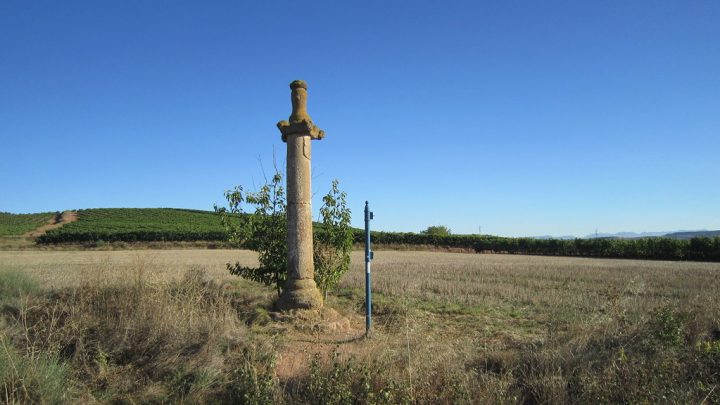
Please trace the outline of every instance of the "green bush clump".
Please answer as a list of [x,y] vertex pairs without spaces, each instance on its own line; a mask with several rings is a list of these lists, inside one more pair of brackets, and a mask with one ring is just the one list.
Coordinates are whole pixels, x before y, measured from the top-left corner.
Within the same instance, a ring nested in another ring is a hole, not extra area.
[[67,401],[70,395],[68,383],[68,366],[54,357],[43,354],[32,356],[21,356],[16,349],[8,345],[3,337],[0,343],[0,383],[2,387],[0,394],[5,402],[12,403],[30,403],[57,404]]
[[324,365],[319,355],[315,355],[310,361],[308,374],[302,378],[294,389],[286,393],[286,399],[293,403],[304,404],[314,404],[321,403],[331,405],[410,403],[407,389],[388,372],[387,364],[382,364],[378,361],[369,364],[359,361],[353,357],[344,358],[337,352],[333,352],[330,364]]

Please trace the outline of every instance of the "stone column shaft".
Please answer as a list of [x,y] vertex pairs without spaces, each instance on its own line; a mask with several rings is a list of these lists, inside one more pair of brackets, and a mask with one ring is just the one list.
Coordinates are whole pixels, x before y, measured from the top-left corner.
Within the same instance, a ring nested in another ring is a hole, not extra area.
[[288,241],[288,277],[294,279],[313,279],[314,275],[312,220],[311,199],[311,161],[310,156],[311,140],[309,135],[294,134],[287,137],[287,209],[288,231],[287,235]]

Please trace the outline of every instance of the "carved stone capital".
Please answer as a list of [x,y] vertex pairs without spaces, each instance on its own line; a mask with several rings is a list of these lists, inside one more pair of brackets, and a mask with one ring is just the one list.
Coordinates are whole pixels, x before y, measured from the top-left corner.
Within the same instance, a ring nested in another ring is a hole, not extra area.
[[312,120],[307,112],[307,84],[301,80],[295,80],[290,84],[291,92],[292,113],[287,121],[282,121],[278,122],[277,126],[282,135],[282,140],[286,143],[288,135],[308,135],[313,139],[322,139],[325,135],[324,131],[313,124]]
[[276,124],[281,133],[283,142],[287,142],[287,136],[295,134],[302,135],[309,135],[313,139],[319,140],[325,137],[325,132],[314,125],[311,120],[302,120],[293,122],[285,121],[281,121]]

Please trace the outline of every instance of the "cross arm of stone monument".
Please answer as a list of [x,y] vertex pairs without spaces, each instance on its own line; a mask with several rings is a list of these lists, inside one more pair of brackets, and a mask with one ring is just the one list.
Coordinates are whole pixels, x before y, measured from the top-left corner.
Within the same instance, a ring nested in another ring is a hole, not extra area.
[[287,136],[293,134],[306,134],[310,135],[311,139],[316,139],[318,140],[324,138],[325,132],[313,124],[312,121],[306,120],[308,121],[300,121],[296,122],[282,121],[278,122],[277,126],[280,130],[283,142],[287,142]]
[[291,92],[292,111],[291,115],[287,121],[284,120],[277,123],[277,126],[281,133],[283,142],[287,142],[287,135],[297,134],[308,135],[313,139],[322,139],[325,135],[324,131],[313,124],[312,120],[307,112],[307,84],[301,80],[295,80],[290,84]]

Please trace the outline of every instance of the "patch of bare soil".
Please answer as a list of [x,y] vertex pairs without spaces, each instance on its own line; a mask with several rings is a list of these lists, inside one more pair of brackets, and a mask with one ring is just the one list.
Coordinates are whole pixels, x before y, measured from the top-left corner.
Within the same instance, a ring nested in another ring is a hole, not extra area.
[[77,221],[77,211],[64,211],[62,214],[56,215],[46,224],[41,226],[38,228],[23,235],[23,236],[31,238],[35,238],[40,236],[44,234],[49,230],[58,228],[68,223],[72,222]]
[[308,310],[292,311],[285,313],[271,313],[275,321],[291,326],[287,330],[287,342],[280,350],[276,368],[276,373],[279,378],[286,381],[307,373],[311,359],[318,357],[322,361],[327,361],[336,350],[342,345],[342,351],[350,353],[361,350],[364,345],[364,318],[354,315],[343,315],[331,308],[325,307],[320,310]]

